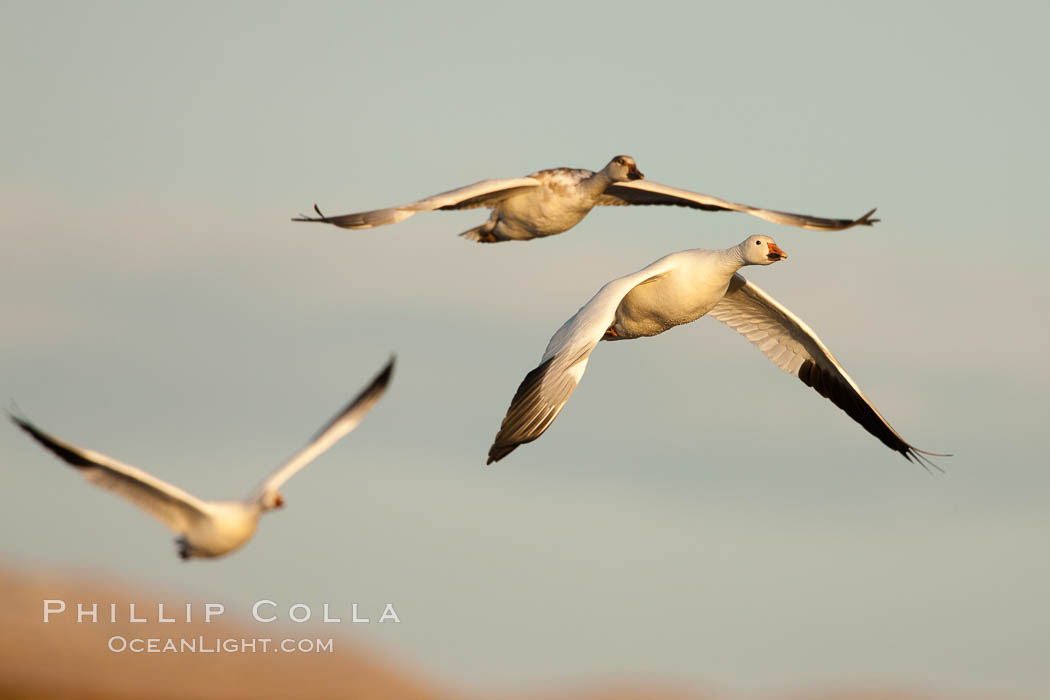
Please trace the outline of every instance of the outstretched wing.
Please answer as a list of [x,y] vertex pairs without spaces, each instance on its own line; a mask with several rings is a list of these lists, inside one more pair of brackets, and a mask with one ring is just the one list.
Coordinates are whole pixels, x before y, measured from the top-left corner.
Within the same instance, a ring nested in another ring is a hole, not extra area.
[[491,207],[512,194],[527,189],[538,186],[541,182],[531,177],[522,178],[485,180],[464,187],[438,194],[416,202],[396,207],[329,217],[322,214],[318,207],[314,207],[319,217],[299,216],[291,221],[330,223],[340,227],[351,229],[364,229],[401,222],[420,211],[469,209],[479,207]]
[[589,356],[615,319],[616,310],[623,299],[636,286],[670,271],[674,266],[673,254],[655,262],[643,270],[609,282],[553,335],[538,366],[525,376],[514,396],[488,454],[487,465],[498,461],[514,450],[518,445],[535,440],[548,428],[560,412],[583,376]]
[[880,219],[871,218],[876,210],[872,209],[858,219],[845,219],[827,218],[770,210],[732,202],[708,195],[675,188],[647,180],[634,180],[610,184],[598,201],[598,205],[613,206],[640,205],[665,205],[682,206],[711,211],[729,210],[749,214],[770,222],[816,230],[842,230],[860,225],[871,226]]
[[774,364],[787,373],[797,377],[848,414],[851,418],[891,449],[900,453],[909,460],[936,467],[922,455],[947,456],[921,450],[909,444],[890,426],[809,326],[769,295],[739,274],[735,274],[723,299],[707,314],[740,333],[761,350]]
[[114,492],[163,523],[174,532],[179,533],[186,531],[192,522],[205,514],[206,504],[190,494],[135,467],[125,464],[99,453],[78,447],[42,431],[25,419],[12,415],[11,420],[39,443],[65,462],[78,469],[89,482]]
[[328,449],[357,426],[384,393],[392,375],[395,360],[392,356],[388,363],[372,381],[338,414],[311,439],[310,443],[283,465],[273,472],[257,489],[256,495],[276,491],[293,475]]

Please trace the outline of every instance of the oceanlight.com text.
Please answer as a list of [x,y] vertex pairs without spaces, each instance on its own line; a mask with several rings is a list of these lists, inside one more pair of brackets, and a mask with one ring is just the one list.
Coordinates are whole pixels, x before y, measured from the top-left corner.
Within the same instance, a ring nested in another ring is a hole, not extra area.
[[117,653],[224,653],[228,654],[241,653],[334,653],[334,639],[288,638],[279,639],[267,638],[226,638],[201,636],[195,637],[169,637],[159,638],[127,637],[116,635],[109,638],[107,645],[110,652]]

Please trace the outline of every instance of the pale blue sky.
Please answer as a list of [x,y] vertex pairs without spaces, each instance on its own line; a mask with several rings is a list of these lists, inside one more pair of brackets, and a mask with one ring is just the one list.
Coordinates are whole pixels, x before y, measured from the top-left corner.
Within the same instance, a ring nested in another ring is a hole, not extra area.
[[[1046,164],[1050,158],[1045,3],[878,3],[432,4],[2,4],[0,83],[5,104],[0,144],[0,393],[48,431],[143,467],[208,499],[238,496],[296,448],[396,350],[400,363],[389,395],[359,429],[285,487],[288,509],[265,520],[256,541],[222,562],[181,563],[168,533],[113,497],[89,487],[11,427],[0,437],[1,561],[82,569],[207,599],[396,602],[404,624],[347,633],[439,678],[469,685],[579,681],[620,673],[747,690],[849,680],[1039,693],[1049,685],[1050,483],[1044,448],[1048,370]],[[731,246],[750,233],[773,234],[791,259],[746,274],[811,324],[900,433],[919,447],[955,453],[933,477],[898,457],[721,325],[708,319],[653,339],[599,347],[578,392],[546,436],[487,469],[483,458],[518,382],[537,362],[551,333],[604,283],[676,249]],[[486,214],[436,212],[376,231],[354,232],[287,221],[316,202],[333,213],[388,206],[485,178],[516,176],[549,166],[601,167],[613,153],[631,153],[649,179],[762,206],[829,216],[854,216],[878,205],[878,227],[828,234],[779,227],[744,216],[646,208],[596,211],[568,234],[527,244],[473,245],[455,237]]]

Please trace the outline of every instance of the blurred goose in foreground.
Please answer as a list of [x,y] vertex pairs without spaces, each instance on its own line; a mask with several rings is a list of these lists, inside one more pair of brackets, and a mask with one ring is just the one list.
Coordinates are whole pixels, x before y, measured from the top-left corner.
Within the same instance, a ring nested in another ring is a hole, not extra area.
[[675,326],[709,315],[745,336],[782,370],[795,376],[835,404],[889,448],[920,464],[934,466],[922,455],[945,456],[919,450],[903,440],[874,407],[818,337],[802,320],[736,271],[746,265],[768,265],[788,257],[770,237],[753,235],[738,245],[724,250],[695,249],[670,254],[637,272],[609,282],[553,335],[538,367],[528,373],[515,394],[488,455],[488,465],[503,458],[521,444],[536,440],[554,421],[583,376],[590,355],[599,341],[632,339],[660,334]]
[[23,418],[10,416],[17,425],[61,459],[80,470],[88,481],[114,492],[137,506],[177,533],[178,554],[183,558],[222,556],[244,545],[254,535],[261,514],[285,505],[279,489],[284,482],[355,428],[383,394],[391,376],[394,362],[392,357],[387,365],[359,395],[336,416],[298,453],[261,483],[247,499],[234,501],[203,501],[177,487],[136,468],[93,451],[81,448],[43,432]]
[[757,208],[644,180],[632,157],[619,154],[598,172],[582,169],[558,168],[540,171],[521,178],[485,180],[402,206],[337,216],[325,216],[315,204],[316,217],[300,216],[292,221],[327,223],[350,229],[366,229],[402,221],[421,211],[469,209],[486,206],[494,211],[486,222],[458,235],[473,241],[489,243],[511,240],[527,240],[559,234],[575,226],[596,206],[657,205],[675,205],[711,211],[739,211],[775,223],[817,230],[840,230],[859,225],[870,226],[880,220],[871,218],[875,208],[858,219],[830,219]]

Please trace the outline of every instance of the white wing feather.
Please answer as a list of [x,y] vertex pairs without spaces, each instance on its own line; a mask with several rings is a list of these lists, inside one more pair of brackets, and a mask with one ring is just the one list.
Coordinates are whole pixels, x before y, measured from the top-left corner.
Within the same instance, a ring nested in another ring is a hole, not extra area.
[[179,488],[130,465],[125,464],[95,451],[84,449],[46,433],[22,418],[11,416],[13,421],[42,445],[64,461],[78,469],[89,482],[113,492],[135,505],[177,533],[185,532],[196,519],[206,516],[207,504]]
[[310,443],[283,465],[273,472],[256,490],[256,494],[260,494],[277,491],[289,478],[319,456],[356,427],[384,393],[391,377],[395,360],[393,357],[366,388],[361,391],[350,403],[313,437]]
[[860,425],[890,448],[900,453],[910,460],[917,460],[925,466],[930,463],[920,455],[944,456],[919,450],[905,441],[882,416],[830,351],[808,325],[765,292],[739,274],[735,274],[723,299],[707,314],[740,333],[763,352],[781,370],[798,378],[844,411]]
[[487,463],[498,461],[522,444],[536,439],[547,429],[560,412],[583,376],[589,356],[614,320],[617,308],[627,294],[637,286],[672,269],[674,265],[673,254],[657,261],[640,271],[609,282],[553,335],[538,367],[531,371],[520,384],[490,449]]
[[314,206],[320,216],[316,217],[303,216],[291,220],[300,221],[330,223],[344,228],[355,229],[366,229],[400,222],[419,212],[441,209],[454,210],[493,206],[515,192],[541,185],[539,181],[531,177],[486,180],[428,197],[413,203],[384,209],[333,216],[325,216]]
[[708,210],[727,210],[745,213],[773,223],[781,224],[816,230],[843,230],[859,225],[871,225],[880,220],[871,218],[874,213],[874,208],[858,219],[844,219],[828,218],[770,210],[733,202],[712,196],[671,187],[647,180],[635,180],[615,183],[609,186],[597,205],[613,206],[636,205],[665,205],[684,206]]

